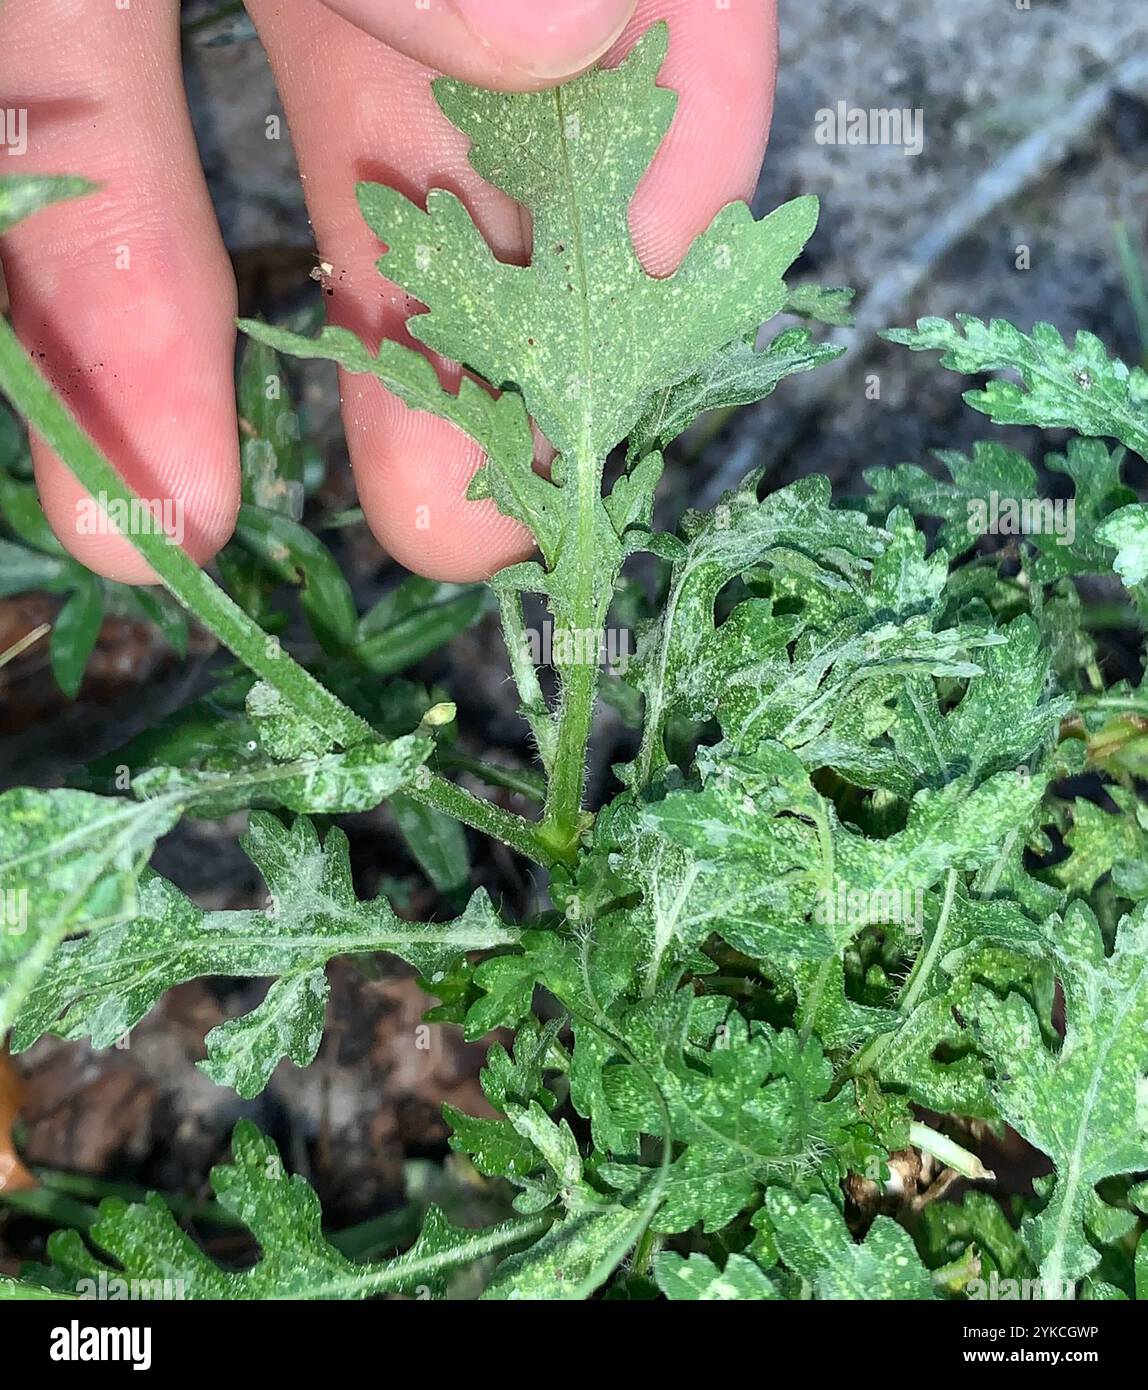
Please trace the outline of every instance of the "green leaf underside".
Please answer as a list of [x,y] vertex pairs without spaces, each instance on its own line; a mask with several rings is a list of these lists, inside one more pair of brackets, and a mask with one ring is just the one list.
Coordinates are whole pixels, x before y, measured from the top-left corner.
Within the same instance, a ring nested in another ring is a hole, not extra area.
[[777,1245],[786,1263],[803,1279],[817,1299],[846,1300],[929,1300],[936,1297],[928,1271],[924,1268],[907,1232],[883,1215],[876,1217],[864,1241],[855,1244],[841,1214],[825,1196],[814,1196],[802,1204],[787,1193],[774,1190],[767,1194],[767,1207]]
[[1038,1018],[1019,993],[1000,998],[985,987],[976,990],[970,1004],[969,1028],[993,1063],[992,1091],[1002,1117],[1052,1160],[1057,1172],[1049,1201],[1040,1214],[1026,1221],[1021,1231],[1044,1280],[1063,1289],[1089,1273],[1099,1257],[1086,1235],[1099,1181],[1109,1176],[1148,1169],[1148,1149],[1143,1120],[1144,1077],[1148,1069],[1148,910],[1143,906],[1120,924],[1114,951],[1108,956],[1094,917],[1082,903],[1074,903],[1049,940],[1065,996],[1066,1027],[1063,1044],[1055,1055],[1042,1040]]
[[1070,346],[1052,325],[1038,322],[1029,336],[1003,320],[983,321],[969,315],[958,315],[955,324],[938,317],[919,319],[915,329],[893,329],[882,335],[915,351],[941,350],[941,365],[964,374],[1013,369],[1020,377],[1020,385],[995,379],[983,389],[965,392],[965,401],[1000,424],[1027,424],[1047,428],[1069,428],[1083,435],[1115,437],[1144,457],[1148,448],[1148,373],[1111,358],[1098,338],[1082,329]]
[[545,1220],[518,1220],[480,1230],[455,1228],[433,1207],[416,1242],[408,1252],[388,1261],[362,1265],[348,1260],[323,1237],[319,1204],[312,1188],[299,1175],[287,1175],[276,1148],[247,1121],[239,1121],[232,1140],[233,1163],[214,1168],[211,1181],[219,1204],[251,1231],[259,1246],[259,1259],[249,1271],[233,1272],[220,1268],[178,1225],[162,1199],[154,1195],[144,1204],[129,1204],[113,1197],[104,1200],[89,1235],[94,1246],[118,1262],[112,1267],[90,1251],[76,1231],[56,1233],[47,1243],[52,1268],[36,1271],[58,1289],[83,1289],[81,1281],[122,1280],[155,1290],[150,1296],[193,1300],[322,1299],[354,1300],[390,1294],[442,1296],[452,1270],[515,1247],[544,1230]]
[[242,844],[266,881],[269,903],[264,910],[203,912],[163,878],[148,873],[140,883],[138,911],[128,920],[60,947],[22,1010],[12,1038],[17,1050],[28,1047],[47,1030],[72,1039],[88,1037],[96,1048],[107,1047],[125,1035],[170,987],[201,976],[278,977],[254,1012],[215,1027],[207,1036],[208,1059],[199,1066],[217,1083],[232,1086],[245,1098],[259,1094],[283,1055],[302,1067],[313,1061],[322,1036],[327,988],[324,967],[333,955],[390,952],[417,966],[430,985],[456,968],[465,952],[513,944],[518,935],[500,921],[484,891],[477,892],[459,919],[441,924],[409,923],[398,918],[383,897],[360,903],[353,893],[347,837],[333,827],[322,842],[305,817],[286,827],[268,814],[256,812]]
[[[782,275],[815,227],[816,200],[801,197],[756,223],[742,203],[725,207],[692,246],[675,274],[657,280],[641,270],[626,222],[631,196],[670,123],[676,97],[654,83],[666,50],[667,28],[655,24],[615,70],[595,70],[556,90],[512,95],[484,92],[441,78],[434,90],[444,114],[472,140],[470,160],[480,175],[528,209],[533,221],[533,255],[528,267],[498,261],[454,193],[432,189],[423,209],[388,187],[363,183],[358,192],[363,214],[386,246],[381,271],[427,307],[407,322],[415,339],[460,363],[502,394],[492,395],[468,375],[451,391],[419,352],[386,341],[375,354],[344,330],[328,328],[314,342],[245,321],[246,332],[281,351],[332,358],[349,370],[374,374],[409,405],[441,415],[472,436],[488,455],[470,495],[490,497],[533,532],[551,574],[529,580],[550,595],[557,619],[590,628],[599,625],[622,554],[619,534],[648,508],[655,476],[645,469],[629,507],[609,506],[601,496],[602,471],[608,451],[633,431],[640,455],[666,435],[667,409],[677,430],[701,409],[765,395],[786,372],[806,369],[836,352],[810,342],[807,330],[792,330],[759,355],[745,344],[746,336],[787,303]],[[534,472],[529,416],[558,452],[549,480]]]

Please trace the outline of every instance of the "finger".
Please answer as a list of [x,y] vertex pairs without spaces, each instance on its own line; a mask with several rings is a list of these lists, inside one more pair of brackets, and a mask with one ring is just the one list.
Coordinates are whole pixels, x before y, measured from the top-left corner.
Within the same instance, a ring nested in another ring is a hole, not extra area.
[[777,62],[776,0],[703,0],[640,0],[634,17],[604,61],[611,65],[629,50],[636,38],[658,19],[668,20],[671,42],[657,82],[679,93],[672,126],[634,197],[629,219],[638,256],[650,275],[667,275],[677,267],[689,246],[727,202],[752,199],[766,145],[772,111]]
[[[272,0],[248,0],[248,7],[271,61],[290,126],[320,255],[333,266],[327,309],[332,322],[353,330],[374,349],[385,336],[403,339],[409,304],[405,295],[378,274],[379,243],[361,216],[354,185],[364,178],[389,184],[420,201],[430,187],[449,187],[462,197],[498,255],[521,260],[526,243],[521,212],[510,199],[481,180],[467,162],[467,140],[442,117],[430,91],[428,70],[383,44],[371,40],[316,0],[294,0],[289,7]],[[532,552],[529,534],[490,503],[466,501],[467,484],[484,457],[476,445],[447,422],[408,408],[370,377],[340,373],[344,423],[359,497],[372,532],[391,555],[412,571],[453,582],[478,579]]]
[[526,90],[563,80],[591,66],[615,41],[633,12],[635,0],[421,0],[324,0],[331,8],[398,52],[426,65],[476,85],[509,90]]
[[[169,534],[201,563],[209,559],[231,534],[238,504],[238,455],[233,382],[234,286],[202,177],[184,97],[180,69],[178,0],[118,7],[105,0],[7,0],[0,9],[0,107],[27,110],[27,151],[18,159],[0,159],[15,172],[83,174],[101,187],[84,198],[48,207],[0,241],[16,331],[81,422],[138,494],[163,508]],[[43,505],[54,530],[73,555],[104,576],[135,584],[155,578],[130,544],[81,504],[87,493],[57,456],[34,438],[33,455]]]

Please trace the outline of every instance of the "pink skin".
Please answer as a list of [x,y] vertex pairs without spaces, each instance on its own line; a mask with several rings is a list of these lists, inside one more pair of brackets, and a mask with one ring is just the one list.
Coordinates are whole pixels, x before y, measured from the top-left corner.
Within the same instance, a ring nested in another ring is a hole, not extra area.
[[[102,184],[93,196],[47,208],[0,241],[16,330],[100,445],[142,497],[182,499],[185,548],[202,564],[227,542],[238,506],[238,465],[232,367],[235,291],[198,162],[182,93],[178,52],[178,0],[147,0],[120,10],[108,0],[6,0],[0,7],[0,109],[28,107],[28,151],[17,160],[0,153],[0,172],[80,173]],[[384,179],[416,199],[436,185],[462,195],[498,256],[521,260],[526,246],[522,213],[469,169],[465,140],[439,113],[428,88],[428,67],[508,91],[532,89],[572,76],[598,59],[614,62],[653,20],[669,19],[671,46],[660,80],[680,93],[674,125],[632,204],[631,224],[638,255],[651,274],[667,275],[722,204],[751,194],[767,138],[776,61],[775,0],[572,0],[434,0],[426,11],[400,0],[246,0],[272,64],[291,128],[321,257],[337,267],[330,317],[373,340],[403,334],[406,299],[374,270],[379,245],[358,214],[353,185],[360,178]],[[418,573],[449,580],[478,579],[531,552],[528,535],[488,504],[465,501],[466,482],[481,461],[479,450],[449,424],[406,408],[369,377],[341,375],[343,415],[360,498],[373,533],[396,559]],[[152,572],[121,537],[76,534],[78,483],[52,452],[34,440],[36,475],[47,516],[68,550],[100,574],[126,582],[149,582]]]

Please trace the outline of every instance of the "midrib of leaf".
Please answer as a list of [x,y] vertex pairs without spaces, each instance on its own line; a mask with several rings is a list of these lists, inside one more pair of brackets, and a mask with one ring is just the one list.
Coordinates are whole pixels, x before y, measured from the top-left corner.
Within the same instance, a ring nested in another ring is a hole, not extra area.
[[[661,963],[665,953],[674,938],[677,925],[690,892],[701,870],[701,865],[695,860],[684,877],[668,913],[656,913],[653,946],[646,967],[643,993],[646,998],[652,997],[656,990]],[[655,871],[651,887],[652,896],[656,901],[657,875]]]
[[648,437],[656,441],[659,435],[674,388],[674,384],[670,383],[659,394],[657,413],[652,418],[648,432]]
[[[1148,458],[1148,434],[1143,417],[1132,413],[1122,404],[1103,397],[1105,409],[1117,423],[1122,425],[1125,432],[1113,431],[1114,435],[1136,451],[1142,458]],[[1036,363],[1025,363],[1030,373],[1059,391],[1065,388],[1068,380],[1072,380],[1072,385],[1068,387],[1068,393],[1072,400],[1079,403],[1076,413],[1078,417],[1087,416],[1095,409],[1096,397],[1079,386],[1070,372],[1068,377],[1045,368],[1039,359]],[[1023,358],[1018,357],[1009,366],[1020,373]],[[984,394],[976,391],[965,392],[966,397]]]
[[[579,312],[582,326],[581,341],[581,386],[586,389],[579,391],[581,442],[578,477],[583,478],[582,465],[593,467],[589,446],[591,409],[587,405],[587,397],[591,392],[590,324],[588,303],[589,291],[585,257],[585,244],[581,214],[571,164],[561,88],[555,88],[554,95],[557,123],[570,222],[573,232],[574,252],[579,288]],[[597,501],[597,487],[583,488],[579,490],[581,522],[582,500],[588,491],[592,503]],[[581,550],[578,558],[584,562],[589,557]]]
[[[114,825],[117,820],[122,819],[122,811],[112,810],[103,819],[82,822],[79,826],[52,842],[53,857],[58,858],[75,844],[80,847],[108,825]],[[22,865],[43,858],[43,850],[33,850],[6,860],[4,867],[9,868]],[[182,798],[177,795],[169,793],[151,800],[148,804],[152,806],[175,806]],[[122,837],[113,843],[112,850],[117,850],[122,842]],[[113,804],[118,808],[126,803],[118,801]]]
[[654,752],[662,736],[661,728],[665,699],[665,674],[677,609],[688,578],[703,561],[703,557],[699,555],[683,564],[678,578],[672,580],[661,619],[660,634],[657,662],[657,678],[651,682],[644,713],[642,739],[635,763],[634,785],[640,787],[648,783],[651,775]]
[[947,778],[948,768],[948,762],[942,751],[931,721],[927,714],[913,685],[910,681],[905,685],[905,690],[917,716],[919,728],[923,731],[932,751],[937,763],[938,768]]
[[300,1286],[294,1284],[288,1291],[263,1295],[269,1301],[284,1299],[331,1299],[361,1297],[409,1284],[420,1276],[431,1276],[459,1265],[483,1258],[544,1233],[552,1223],[552,1216],[547,1214],[504,1223],[477,1231],[473,1238],[452,1246],[448,1249],[421,1256],[401,1256],[382,1265],[364,1267],[362,1274],[322,1280]]
[[[266,784],[273,784],[298,777],[304,778],[327,767],[332,768],[337,766],[338,755],[325,754],[318,757],[217,774],[207,773],[196,774],[196,782],[181,793],[167,793],[168,798],[188,804],[209,799],[214,794],[221,791],[233,792],[247,788],[255,790]],[[370,773],[369,765],[355,770]],[[144,802],[148,803],[155,799],[144,797]]]
[[[596,591],[612,594],[617,572],[604,577],[600,588],[595,575],[595,516],[601,504],[602,461],[595,457],[590,444],[594,392],[593,388],[588,280],[584,231],[570,156],[561,88],[554,90],[556,119],[577,278],[581,329],[581,376],[578,393],[580,443],[573,459],[563,459],[568,486],[572,480],[576,493],[575,561],[576,587],[566,622],[571,631],[594,629],[600,624]],[[563,671],[556,749],[542,832],[562,851],[576,840],[585,778],[585,762],[597,685],[597,670],[590,663],[576,661]]]
[[1012,850],[1014,844],[1019,834],[1019,830],[1013,829],[1008,834],[1003,841],[1000,853],[984,881],[978,884],[978,894],[984,898],[990,898],[995,894],[996,888]]
[[[388,931],[376,936],[327,936],[313,931],[304,936],[236,935],[228,926],[232,913],[210,914],[201,926],[203,930],[219,927],[228,929],[215,940],[195,939],[173,953],[210,953],[220,948],[282,950],[301,952],[321,946],[328,956],[363,954],[392,951],[395,946],[458,946],[460,950],[476,949],[460,939],[460,933],[444,932],[424,935]],[[155,955],[117,953],[114,965],[152,969],[156,963]],[[102,962],[76,972],[76,979],[100,978],[107,973],[107,962]],[[300,965],[278,973],[284,976],[315,967]],[[508,928],[506,944],[511,944],[514,938],[514,930]],[[212,923],[212,916],[225,919]]]
[[[1060,1208],[1054,1227],[1054,1239],[1041,1275],[1056,1282],[1053,1287],[1060,1287],[1068,1231],[1075,1221],[1076,1194],[1084,1178],[1083,1154],[1088,1138],[1089,1122],[1100,1091],[1105,1065],[1111,1051],[1116,1044],[1125,1019],[1137,1000],[1148,976],[1148,958],[1144,958],[1133,986],[1126,991],[1124,1000],[1104,1041],[1093,1068],[1084,1104],[1081,1108],[1072,1151],[1068,1161],[1066,1175],[1059,1175],[1064,1187]],[[1045,1265],[1049,1268],[1050,1274],[1043,1275]]]

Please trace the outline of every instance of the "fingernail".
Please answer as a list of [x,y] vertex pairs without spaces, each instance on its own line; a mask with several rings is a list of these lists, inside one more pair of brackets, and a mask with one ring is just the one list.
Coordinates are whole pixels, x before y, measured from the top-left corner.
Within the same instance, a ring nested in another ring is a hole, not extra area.
[[540,79],[559,79],[576,74],[597,60],[619,36],[635,8],[635,0],[453,0],[454,6],[482,44],[488,46],[517,67]]

